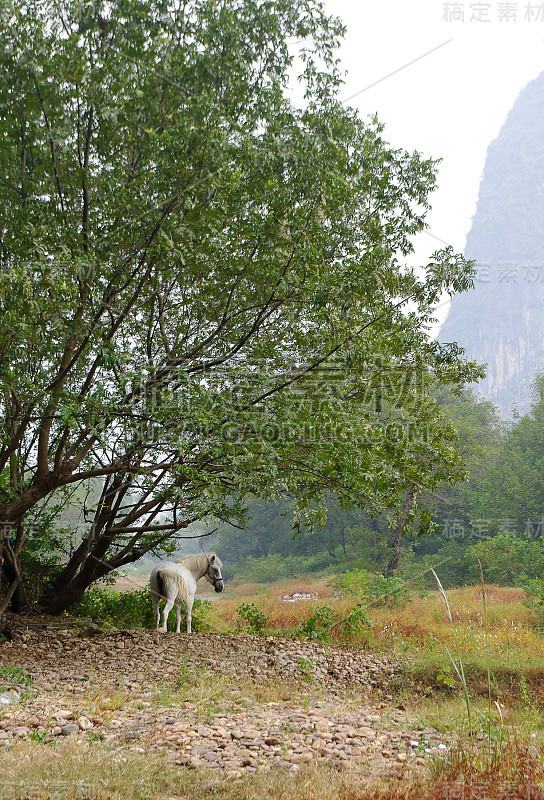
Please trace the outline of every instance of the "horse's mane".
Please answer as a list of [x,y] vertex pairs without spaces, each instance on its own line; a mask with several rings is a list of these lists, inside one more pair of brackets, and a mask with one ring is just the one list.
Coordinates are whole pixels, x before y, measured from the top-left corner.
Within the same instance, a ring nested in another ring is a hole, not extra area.
[[214,553],[209,553],[203,552],[198,554],[188,555],[176,560],[176,563],[182,564],[182,565],[191,570],[200,571],[200,570],[205,571],[209,563],[212,556],[215,556],[217,567],[222,568],[222,563],[218,556]]

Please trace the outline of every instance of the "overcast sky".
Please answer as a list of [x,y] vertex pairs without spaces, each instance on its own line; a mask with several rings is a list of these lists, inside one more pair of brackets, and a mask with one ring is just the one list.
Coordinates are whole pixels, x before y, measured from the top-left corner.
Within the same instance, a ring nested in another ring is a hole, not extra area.
[[[364,117],[375,112],[385,125],[384,137],[395,146],[422,152],[425,156],[444,159],[439,168],[438,188],[431,198],[433,209],[428,218],[431,234],[462,252],[476,205],[478,190],[488,145],[497,135],[519,92],[544,69],[544,3],[540,0],[513,2],[443,2],[439,0],[385,0],[373,2],[362,0],[324,0],[327,10],[342,19],[347,29],[341,52],[342,67],[348,71],[344,96]],[[422,234],[417,241],[417,260],[423,264],[441,243],[428,234]]]

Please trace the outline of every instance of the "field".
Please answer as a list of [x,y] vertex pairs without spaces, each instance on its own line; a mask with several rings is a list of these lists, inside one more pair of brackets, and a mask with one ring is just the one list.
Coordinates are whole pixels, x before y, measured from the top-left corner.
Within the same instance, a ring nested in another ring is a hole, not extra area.
[[[85,636],[85,621],[66,617],[61,621],[11,618],[12,640],[0,646],[0,691],[19,691],[21,702],[0,707],[0,741],[3,771],[0,798],[82,798],[104,800],[126,797],[239,799],[280,797],[286,800],[361,800],[399,798],[446,800],[544,798],[544,640],[537,612],[524,606],[522,590],[493,586],[478,586],[448,591],[449,615],[442,595],[434,590],[399,607],[358,607],[356,596],[337,596],[325,579],[306,578],[262,587],[232,582],[221,597],[202,589],[199,597],[212,601],[200,609],[210,631],[187,636],[120,630],[108,625],[91,637]],[[76,734],[63,736],[60,729],[71,720]],[[345,626],[355,610],[360,626]],[[298,595],[308,599],[285,600]]]

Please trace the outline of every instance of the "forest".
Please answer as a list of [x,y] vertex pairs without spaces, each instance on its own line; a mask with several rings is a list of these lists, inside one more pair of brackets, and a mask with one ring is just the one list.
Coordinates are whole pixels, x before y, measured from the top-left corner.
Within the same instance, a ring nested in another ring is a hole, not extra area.
[[[544,383],[541,374],[535,378],[531,411],[508,422],[501,421],[495,406],[468,389],[456,395],[446,390],[436,394],[436,404],[457,430],[458,447],[467,468],[466,478],[453,485],[443,484],[423,494],[422,502],[432,522],[425,529],[402,536],[399,543],[400,558],[396,574],[409,579],[426,572],[432,581],[429,568],[440,563],[440,576],[445,585],[467,585],[479,580],[478,563],[480,559],[489,582],[518,586],[541,577],[544,566],[543,523],[544,513]],[[220,527],[217,543],[233,574],[264,582],[309,572],[347,572],[355,569],[386,575],[396,544],[395,530],[384,517],[365,515],[364,508],[343,509],[334,496],[329,496],[326,522],[311,528],[293,518],[293,508],[288,499],[272,503],[252,500],[246,529]]]

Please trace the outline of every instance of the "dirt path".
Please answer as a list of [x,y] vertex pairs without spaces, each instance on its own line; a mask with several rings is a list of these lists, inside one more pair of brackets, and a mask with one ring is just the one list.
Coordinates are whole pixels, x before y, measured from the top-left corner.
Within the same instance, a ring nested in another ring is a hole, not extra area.
[[32,676],[32,684],[26,690],[13,679],[11,687],[4,669],[1,687],[12,691],[12,701],[0,707],[0,749],[26,738],[47,742],[65,736],[101,741],[111,747],[122,747],[141,752],[163,749],[173,763],[191,768],[202,766],[232,776],[279,767],[295,772],[303,765],[317,760],[375,775],[392,775],[423,767],[429,755],[446,750],[446,743],[435,731],[423,727],[402,708],[396,708],[387,690],[395,669],[386,658],[309,643],[272,638],[210,634],[175,635],[146,631],[86,632],[51,621],[29,621],[26,627],[14,627],[12,640],[0,644],[0,667],[19,667]]

